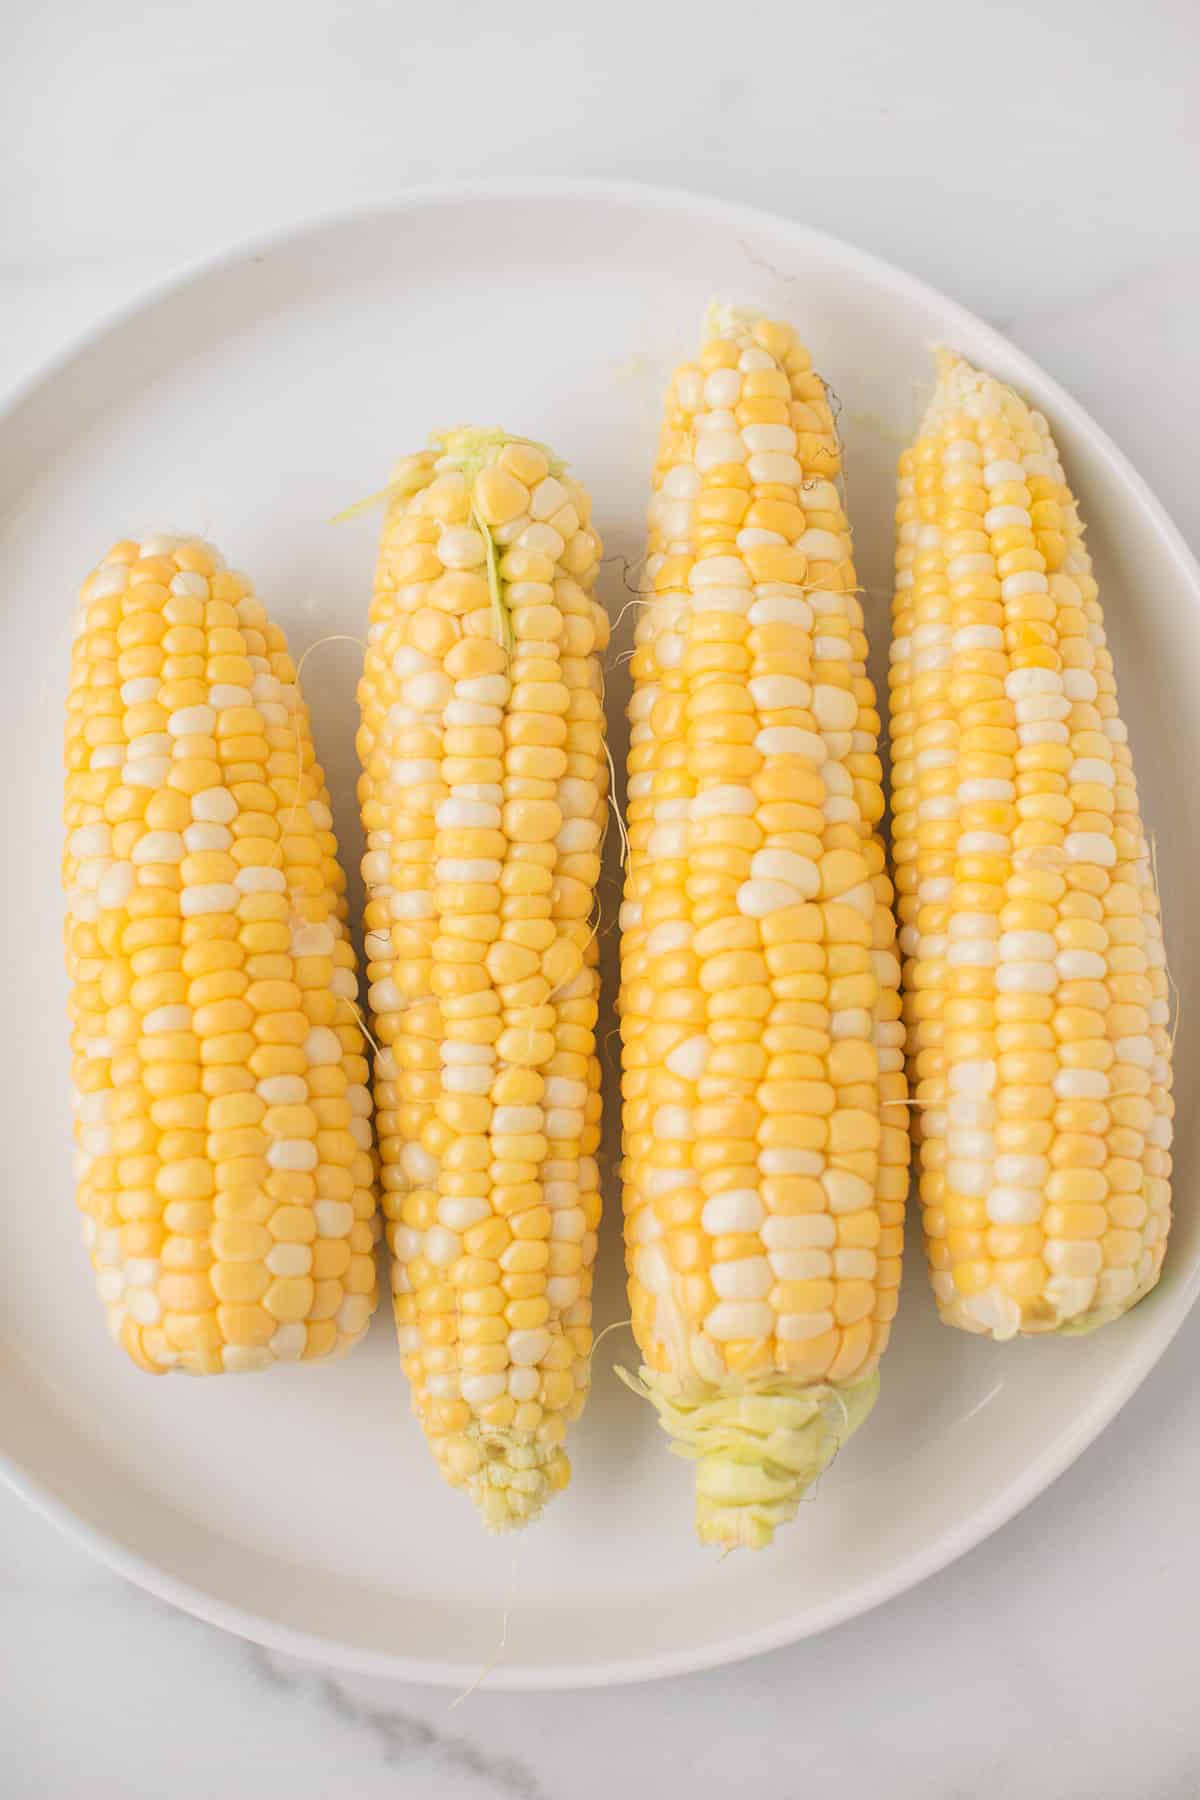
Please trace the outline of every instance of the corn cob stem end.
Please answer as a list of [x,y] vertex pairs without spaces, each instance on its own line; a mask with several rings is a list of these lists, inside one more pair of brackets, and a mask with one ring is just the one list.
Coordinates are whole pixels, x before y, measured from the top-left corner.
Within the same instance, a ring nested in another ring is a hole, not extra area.
[[694,1402],[666,1392],[661,1375],[643,1366],[636,1378],[618,1367],[617,1373],[631,1389],[652,1402],[675,1453],[696,1463],[696,1529],[700,1541],[726,1548],[764,1548],[772,1542],[776,1529],[794,1517],[802,1498],[871,1411],[880,1388],[877,1370],[847,1385],[821,1384],[797,1389],[774,1377],[726,1396],[714,1391]]
[[1125,1299],[1107,1305],[1093,1306],[1082,1312],[1068,1313],[1056,1305],[1053,1290],[1022,1305],[1003,1292],[990,1288],[977,1295],[938,1305],[942,1323],[979,1335],[988,1336],[997,1342],[1007,1342],[1019,1336],[1083,1336],[1120,1318],[1142,1300],[1157,1284],[1161,1266],[1161,1256],[1149,1277]]

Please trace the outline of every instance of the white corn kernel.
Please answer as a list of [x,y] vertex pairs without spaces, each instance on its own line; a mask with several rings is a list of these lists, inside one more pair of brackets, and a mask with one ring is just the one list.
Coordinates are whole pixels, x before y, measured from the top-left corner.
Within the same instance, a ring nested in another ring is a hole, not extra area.
[[776,1325],[776,1336],[783,1342],[795,1342],[806,1341],[823,1335],[834,1328],[835,1321],[833,1313],[826,1310],[808,1314],[781,1314]]
[[710,1280],[719,1299],[730,1301],[750,1301],[763,1299],[775,1283],[768,1260],[761,1255],[712,1264],[710,1271]]
[[770,1338],[775,1328],[775,1316],[770,1306],[762,1301],[731,1301],[721,1302],[710,1311],[704,1322],[704,1329],[716,1343]]
[[184,918],[222,913],[234,914],[242,897],[238,888],[231,884],[218,883],[184,888],[180,896],[180,909]]

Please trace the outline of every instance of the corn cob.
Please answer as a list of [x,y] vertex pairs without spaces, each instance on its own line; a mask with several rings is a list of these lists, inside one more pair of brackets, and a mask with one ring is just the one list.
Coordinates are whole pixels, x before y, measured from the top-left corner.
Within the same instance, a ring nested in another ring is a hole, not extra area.
[[339,1353],[363,1334],[375,1302],[373,1165],[364,1048],[351,1003],[357,990],[329,802],[284,636],[268,619],[247,581],[200,540],[167,536],[118,543],[83,586],[67,704],[64,875],[79,1208],[112,1335],[142,1369],[219,1373]]
[[1125,1312],[1158,1280],[1169,1226],[1171,1113],[1167,982],[1156,889],[1084,531],[1045,420],[1002,384],[943,351],[933,399],[915,445],[901,458],[891,687],[896,859],[925,1232],[936,1299],[945,1322],[1006,1340],[1018,1332],[1083,1331]]
[[718,312],[698,361],[678,369],[669,393],[649,515],[649,551],[634,655],[628,795],[629,858],[622,920],[623,1164],[628,1270],[634,1332],[644,1360],[639,1380],[679,1452],[697,1460],[697,1530],[704,1541],[763,1546],[870,1408],[897,1298],[908,1154],[899,982],[889,879],[876,826],[883,812],[875,704],[845,516],[835,482],[841,455],[824,386],[789,326]]
[[601,1078],[595,1051],[598,985],[594,913],[607,792],[600,654],[609,639],[606,614],[591,597],[600,551],[586,493],[538,446],[494,432],[461,430],[398,467],[383,531],[359,705],[369,1001],[380,1049],[375,1069],[382,1176],[400,1349],[417,1413],[446,1480],[467,1488],[493,1530],[527,1523],[569,1478],[564,1427],[583,1409],[589,1378],[592,1271],[601,1206],[597,1165]]

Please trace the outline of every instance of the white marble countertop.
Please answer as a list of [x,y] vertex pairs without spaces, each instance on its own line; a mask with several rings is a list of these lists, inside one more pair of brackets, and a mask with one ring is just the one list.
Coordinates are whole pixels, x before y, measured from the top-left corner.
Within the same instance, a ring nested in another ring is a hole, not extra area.
[[[1007,331],[1076,394],[1125,449],[1199,549],[1200,245],[1193,194],[1200,138],[1191,0],[1145,0],[1140,4],[855,0],[825,8],[614,1],[594,14],[537,0],[499,9],[457,0],[420,11],[383,0],[209,0],[205,7],[42,0],[7,37],[0,81],[0,391],[107,309],[168,270],[252,232],[427,182],[485,173],[588,173],[691,186],[781,211],[869,247],[927,277]],[[479,1694],[451,1713],[445,1693],[323,1674],[226,1637],[128,1587],[0,1491],[0,1793],[125,1800],[394,1795],[541,1800],[682,1791],[703,1800],[760,1777],[781,1800],[819,1786],[852,1800],[885,1792],[899,1800],[1056,1800],[1130,1794],[1161,1800],[1200,1795],[1193,1670],[1200,1545],[1193,1523],[1200,1483],[1200,1317],[1193,1318],[1143,1389],[1097,1445],[1037,1504],[960,1564],[878,1612],[817,1640],[737,1668],[643,1688],[547,1697]]]

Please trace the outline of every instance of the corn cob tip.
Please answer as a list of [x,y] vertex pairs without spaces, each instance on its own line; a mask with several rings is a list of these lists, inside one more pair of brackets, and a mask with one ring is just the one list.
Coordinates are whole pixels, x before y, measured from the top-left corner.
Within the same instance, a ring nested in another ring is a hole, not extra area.
[[451,1484],[465,1486],[489,1532],[499,1534],[523,1528],[539,1518],[549,1500],[568,1486],[571,1472],[569,1458],[560,1443],[539,1443],[533,1435],[510,1429],[483,1429],[476,1425],[434,1447]]
[[1020,426],[1031,420],[1043,435],[1049,432],[1045,420],[1010,386],[976,366],[960,351],[951,346],[939,344],[934,346],[934,387],[921,428],[922,436],[937,434],[947,414],[961,412],[994,414],[998,408],[1009,421]]
[[501,427],[456,426],[431,433],[429,454],[435,458],[439,470],[458,469],[471,480],[498,458],[507,447],[514,445],[538,452],[546,461],[550,476],[559,479],[567,467],[566,462],[544,443],[508,432]]
[[643,1365],[636,1379],[620,1368],[617,1372],[631,1389],[652,1402],[675,1453],[696,1463],[696,1529],[699,1542],[727,1549],[769,1547],[778,1528],[792,1519],[808,1490],[870,1413],[879,1392],[878,1370],[847,1384],[824,1383],[800,1388],[772,1377],[760,1384],[743,1384],[726,1394],[714,1391],[694,1402],[667,1393],[662,1377]]
[[715,298],[708,303],[703,316],[701,339],[702,345],[715,339],[728,335],[737,328],[752,329],[764,316],[760,309],[719,300]]
[[923,437],[938,431],[940,420],[949,412],[960,410],[970,393],[986,379],[958,350],[946,344],[933,345],[934,381],[919,431]]
[[955,369],[961,366],[967,366],[960,352],[945,344],[936,344],[933,351],[935,364],[935,378],[939,384],[951,378]]

